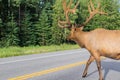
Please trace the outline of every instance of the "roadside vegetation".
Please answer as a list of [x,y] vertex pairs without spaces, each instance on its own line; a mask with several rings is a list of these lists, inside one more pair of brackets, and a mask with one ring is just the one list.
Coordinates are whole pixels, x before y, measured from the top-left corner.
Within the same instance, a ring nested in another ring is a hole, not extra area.
[[[65,20],[65,18],[62,5],[62,0],[0,0],[0,12],[1,10],[0,17],[0,57],[4,57],[15,56],[32,54],[39,53],[43,53],[48,52],[62,50],[73,49],[80,48],[76,45],[72,45],[71,42],[67,41],[66,37],[67,38],[69,31],[68,29],[62,29],[58,27],[58,20],[60,17],[60,20]],[[86,26],[85,25],[84,31],[88,31],[93,30],[96,28],[104,28],[113,30],[115,29],[119,29],[120,31],[120,0],[92,0],[97,7],[96,3],[100,2],[102,11],[103,11],[109,14],[106,16],[99,15],[95,16],[93,20]],[[87,5],[89,0],[77,0],[73,0],[72,4],[72,8],[76,3],[78,1],[80,2],[80,4],[77,8],[77,13],[75,14],[70,14],[69,17],[70,18],[72,23],[79,24],[83,23],[88,15],[89,15],[88,7]],[[68,3],[71,0],[67,0]],[[18,47],[13,47],[13,46],[17,46]],[[68,43],[69,43],[71,44],[67,44]]]
[[5,48],[0,48],[0,58],[9,57],[14,56],[27,55],[32,54],[43,53],[57,51],[64,50],[73,49],[77,49],[80,47],[78,45],[66,44],[60,44],[62,45],[57,45],[43,46],[36,46],[22,47],[5,47],[7,48],[3,47]]

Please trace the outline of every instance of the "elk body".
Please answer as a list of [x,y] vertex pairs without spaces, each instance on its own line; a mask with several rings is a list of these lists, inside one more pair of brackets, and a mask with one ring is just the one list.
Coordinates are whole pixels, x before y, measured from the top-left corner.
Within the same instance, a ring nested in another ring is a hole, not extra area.
[[[84,71],[82,77],[86,77],[88,68],[92,61],[93,62],[95,59],[98,68],[99,74],[99,80],[103,80],[101,68],[101,64],[100,57],[103,56],[114,59],[119,60],[120,60],[120,36],[119,38],[120,34],[120,30],[108,30],[101,28],[99,28],[89,32],[82,31],[83,27],[97,14],[107,14],[99,10],[100,6],[100,3],[99,3],[97,8],[95,9],[91,0],[90,1],[90,5],[88,5],[88,9],[90,13],[90,17],[87,18],[87,19],[81,26],[77,27],[74,24],[70,23],[70,20],[68,20],[69,19],[68,16],[65,17],[67,17],[67,20],[66,21],[58,21],[58,23],[59,27],[66,28],[70,28],[71,32],[70,30],[70,36],[69,34],[68,39],[75,41],[76,43],[82,47],[87,49],[90,53],[90,58],[88,60]],[[63,0],[63,6],[65,7],[67,5],[64,5],[66,3],[65,0]],[[67,12],[67,15],[68,15],[69,9],[65,10],[64,8],[64,12],[68,11]],[[76,9],[77,6],[74,6],[76,7],[72,9]],[[76,5],[78,5],[77,3]]]
[[85,32],[80,29],[82,28],[77,28],[73,27],[71,31],[71,33],[68,38],[74,41],[82,47],[87,49],[91,54],[93,56],[97,55],[97,56],[101,57],[99,56],[103,56],[118,60],[119,58],[120,60],[120,44],[119,46],[120,39],[119,34],[120,36],[120,30],[108,30],[100,28],[94,30],[89,32]]
[[100,57],[103,56],[114,59],[119,60],[120,60],[120,46],[119,41],[120,43],[120,36],[119,38],[120,32],[120,30],[111,30],[101,29],[103,28],[99,29],[96,29],[92,31],[88,32],[85,32],[80,29],[82,28],[77,28],[73,27],[72,29],[71,27],[71,32],[68,38],[71,40],[75,41],[76,43],[82,47],[87,49],[90,53],[91,56],[90,57],[86,65],[86,67],[83,74],[83,77],[86,77],[87,73],[88,67],[91,63],[92,62],[95,60],[97,64],[98,70],[99,70],[100,80],[104,80],[102,78],[101,65],[100,61]]

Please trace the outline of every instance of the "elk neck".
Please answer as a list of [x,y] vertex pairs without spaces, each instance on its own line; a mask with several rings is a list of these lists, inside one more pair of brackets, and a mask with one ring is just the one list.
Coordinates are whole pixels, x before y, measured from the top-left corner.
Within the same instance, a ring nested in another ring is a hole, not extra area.
[[81,30],[74,32],[74,37],[73,41],[75,41],[80,47],[85,48],[88,41],[86,40],[90,40],[88,38],[89,32],[85,32]]

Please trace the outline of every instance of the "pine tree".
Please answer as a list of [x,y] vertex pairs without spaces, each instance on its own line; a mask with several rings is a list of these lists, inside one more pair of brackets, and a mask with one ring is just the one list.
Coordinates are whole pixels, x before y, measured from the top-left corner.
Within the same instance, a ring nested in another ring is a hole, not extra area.
[[30,39],[32,31],[31,32],[32,22],[30,22],[31,18],[31,17],[27,11],[25,15],[25,16],[21,23],[21,32],[19,32],[20,37],[19,35],[19,37],[21,41],[20,42],[20,46],[26,46],[30,45],[32,41]]
[[47,45],[51,44],[51,22],[52,24],[51,13],[52,13],[51,10],[52,12],[51,8],[51,4],[49,3],[47,3],[45,8],[42,10],[39,20],[36,25],[37,33],[37,37],[38,35],[37,40],[39,45]]
[[6,29],[4,34],[2,38],[2,44],[1,42],[2,46],[17,46],[19,41],[17,33],[18,33],[18,29],[17,24],[14,19],[14,15],[12,14],[9,18],[9,22],[7,22],[6,27],[7,25],[7,29]]

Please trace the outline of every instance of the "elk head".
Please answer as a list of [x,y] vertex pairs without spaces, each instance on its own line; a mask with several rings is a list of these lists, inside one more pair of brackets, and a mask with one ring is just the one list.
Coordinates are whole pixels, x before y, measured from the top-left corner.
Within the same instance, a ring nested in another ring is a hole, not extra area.
[[108,14],[100,10],[100,3],[98,3],[97,8],[95,8],[93,2],[92,4],[92,0],[90,0],[88,6],[88,10],[90,14],[90,15],[86,20],[84,23],[80,24],[72,24],[69,18],[69,13],[75,14],[74,13],[76,12],[76,8],[77,8],[79,4],[79,0],[77,3],[74,8],[71,9],[70,7],[72,3],[72,0],[70,0],[70,3],[69,1],[68,6],[66,0],[63,0],[62,3],[65,16],[66,20],[67,21],[60,21],[59,19],[58,24],[58,26],[62,28],[68,28],[72,31],[70,31],[70,36],[69,34],[68,39],[73,40],[74,40],[76,36],[75,35],[76,33],[82,31],[84,27],[96,14],[104,15]]

